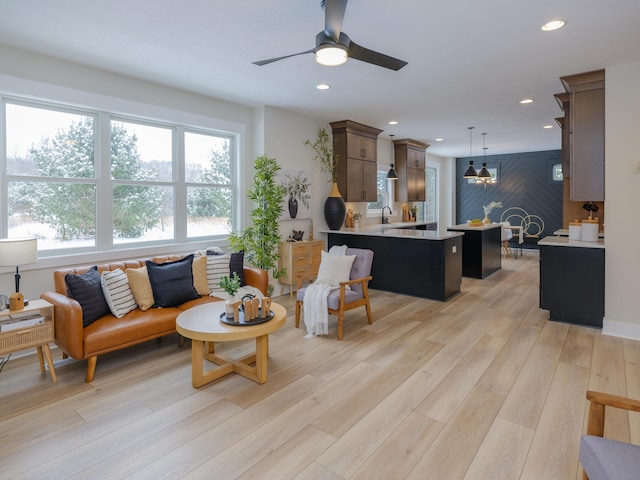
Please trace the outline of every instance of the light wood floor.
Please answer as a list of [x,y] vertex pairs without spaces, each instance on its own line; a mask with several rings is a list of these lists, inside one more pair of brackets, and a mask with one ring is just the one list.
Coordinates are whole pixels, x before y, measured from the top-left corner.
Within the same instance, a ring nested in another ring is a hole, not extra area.
[[[287,325],[270,338],[269,382],[261,386],[236,374],[196,390],[191,385],[190,348],[178,348],[176,335],[99,358],[95,382],[84,384],[85,362],[67,362],[57,368],[59,383],[53,385],[47,375],[41,375],[35,354],[12,357],[0,375],[0,479],[43,479],[316,479],[579,479],[578,447],[587,408],[585,390],[591,389],[640,398],[640,342],[605,336],[595,330],[547,321],[548,312],[538,309],[538,254],[530,251],[523,258],[503,260],[503,269],[484,280],[463,279],[462,294],[445,303],[372,291],[373,325],[367,326],[364,308],[347,313],[344,340],[337,343],[335,319],[330,319],[330,336],[304,340],[305,331],[293,327],[293,303],[287,295],[276,299],[290,311]],[[640,442],[640,419],[617,413],[608,417],[606,436]],[[251,342],[223,344],[216,350],[240,354],[254,347]]]

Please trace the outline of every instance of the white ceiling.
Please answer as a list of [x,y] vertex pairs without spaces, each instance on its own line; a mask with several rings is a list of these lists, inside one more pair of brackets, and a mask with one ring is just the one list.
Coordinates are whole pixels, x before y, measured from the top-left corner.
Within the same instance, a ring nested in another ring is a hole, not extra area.
[[[251,106],[270,105],[329,121],[349,119],[384,129],[383,136],[407,137],[431,143],[428,153],[444,156],[469,156],[468,126],[475,126],[473,156],[482,154],[481,132],[487,132],[487,155],[560,148],[560,131],[553,118],[563,116],[552,94],[564,91],[558,77],[640,60],[640,0],[393,0],[350,0],[342,28],[358,44],[407,61],[409,65],[396,72],[353,60],[337,68],[317,65],[312,54],[296,56],[260,68],[250,62],[304,51],[315,47],[315,35],[324,28],[324,15],[319,0],[135,0],[1,0],[0,5],[0,43],[57,58]],[[545,33],[539,28],[546,21],[559,18],[568,21],[564,29]],[[315,84],[325,82],[333,87],[327,91],[316,91]],[[532,105],[518,104],[524,96],[536,99]],[[399,125],[389,126],[389,120],[397,120]],[[553,130],[541,128],[551,123]]]

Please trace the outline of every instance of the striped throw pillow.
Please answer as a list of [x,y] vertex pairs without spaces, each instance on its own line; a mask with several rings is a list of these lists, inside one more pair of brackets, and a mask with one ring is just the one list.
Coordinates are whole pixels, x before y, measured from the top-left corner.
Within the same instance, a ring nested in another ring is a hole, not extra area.
[[120,269],[103,272],[101,278],[101,284],[104,296],[111,311],[116,318],[121,318],[129,312],[135,309],[137,305],[129,285],[127,275]]
[[222,298],[227,298],[225,297],[221,297],[221,294],[226,295],[219,285],[220,277],[223,276],[229,276],[230,272],[230,254],[224,254],[222,255],[207,255],[207,265],[206,269],[207,273],[207,283],[210,291],[210,295]]

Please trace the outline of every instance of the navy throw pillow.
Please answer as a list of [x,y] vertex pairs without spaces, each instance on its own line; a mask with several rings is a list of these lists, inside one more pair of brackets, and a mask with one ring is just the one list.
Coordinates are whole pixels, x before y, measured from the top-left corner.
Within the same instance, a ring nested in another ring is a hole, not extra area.
[[193,285],[193,279],[192,266],[194,255],[192,254],[180,260],[159,264],[149,260],[146,261],[146,266],[154,297],[154,305],[157,307],[173,307],[194,299],[201,298]]
[[244,275],[244,266],[243,268],[244,260],[244,251],[239,251],[241,252],[232,253],[230,259],[230,275],[233,276],[234,271],[239,276],[241,286],[246,286],[246,283]]
[[98,271],[97,266],[93,266],[89,271],[83,274],[66,274],[65,279],[70,295],[74,299],[81,305],[83,313],[83,326],[86,327],[98,319],[111,313],[108,305],[104,297],[101,284],[101,275]]

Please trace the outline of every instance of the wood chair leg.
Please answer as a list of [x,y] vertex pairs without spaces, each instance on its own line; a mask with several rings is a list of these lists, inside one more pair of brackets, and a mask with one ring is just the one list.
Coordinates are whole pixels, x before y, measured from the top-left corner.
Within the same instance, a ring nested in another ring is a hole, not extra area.
[[299,328],[300,318],[300,314],[301,306],[303,302],[297,300],[296,302],[295,319],[295,327],[298,328]]
[[86,383],[91,383],[94,379],[97,362],[97,356],[93,356],[88,358],[86,377]]
[[344,311],[341,310],[338,315],[338,328],[337,337],[338,341],[342,340],[343,333],[344,317]]

